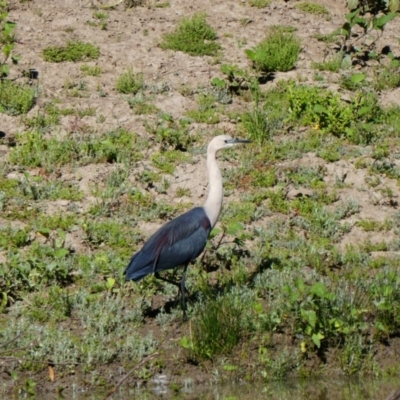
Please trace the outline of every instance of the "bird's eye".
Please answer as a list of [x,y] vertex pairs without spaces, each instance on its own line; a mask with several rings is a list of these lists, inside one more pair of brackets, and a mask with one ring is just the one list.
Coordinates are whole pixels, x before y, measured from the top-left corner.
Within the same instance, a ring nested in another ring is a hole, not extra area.
[[223,141],[226,143],[228,143],[228,141],[226,140]]

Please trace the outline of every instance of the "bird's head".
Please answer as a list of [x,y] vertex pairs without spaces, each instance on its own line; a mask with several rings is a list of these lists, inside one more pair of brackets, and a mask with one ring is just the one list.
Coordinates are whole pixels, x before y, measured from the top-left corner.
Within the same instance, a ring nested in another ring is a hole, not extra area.
[[216,152],[220,150],[232,147],[236,145],[245,143],[249,143],[252,141],[245,139],[239,139],[233,138],[228,135],[221,135],[214,137],[209,144],[208,149],[212,151]]

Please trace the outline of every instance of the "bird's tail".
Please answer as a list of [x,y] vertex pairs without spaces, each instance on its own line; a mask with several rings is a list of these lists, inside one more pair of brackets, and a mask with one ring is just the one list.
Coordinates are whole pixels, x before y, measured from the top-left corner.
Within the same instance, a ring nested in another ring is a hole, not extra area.
[[132,257],[129,264],[125,270],[124,272],[125,278],[126,280],[130,280],[139,281],[152,272],[152,266],[150,265],[144,265],[139,261],[141,261],[140,252],[139,252]]

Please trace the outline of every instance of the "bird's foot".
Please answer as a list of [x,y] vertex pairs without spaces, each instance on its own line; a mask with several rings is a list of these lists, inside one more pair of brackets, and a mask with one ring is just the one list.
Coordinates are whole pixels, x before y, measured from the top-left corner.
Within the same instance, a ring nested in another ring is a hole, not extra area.
[[182,319],[182,323],[186,323],[189,319],[185,311],[183,313]]

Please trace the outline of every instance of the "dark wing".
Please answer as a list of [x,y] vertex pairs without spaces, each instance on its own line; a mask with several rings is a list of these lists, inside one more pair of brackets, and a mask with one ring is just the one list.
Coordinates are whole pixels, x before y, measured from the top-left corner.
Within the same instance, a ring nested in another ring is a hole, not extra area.
[[154,272],[177,267],[189,263],[201,254],[206,244],[211,228],[210,222],[203,208],[197,207],[178,217],[168,222],[152,235],[139,252],[134,255],[125,271],[126,280],[133,280],[138,281],[147,275]]

